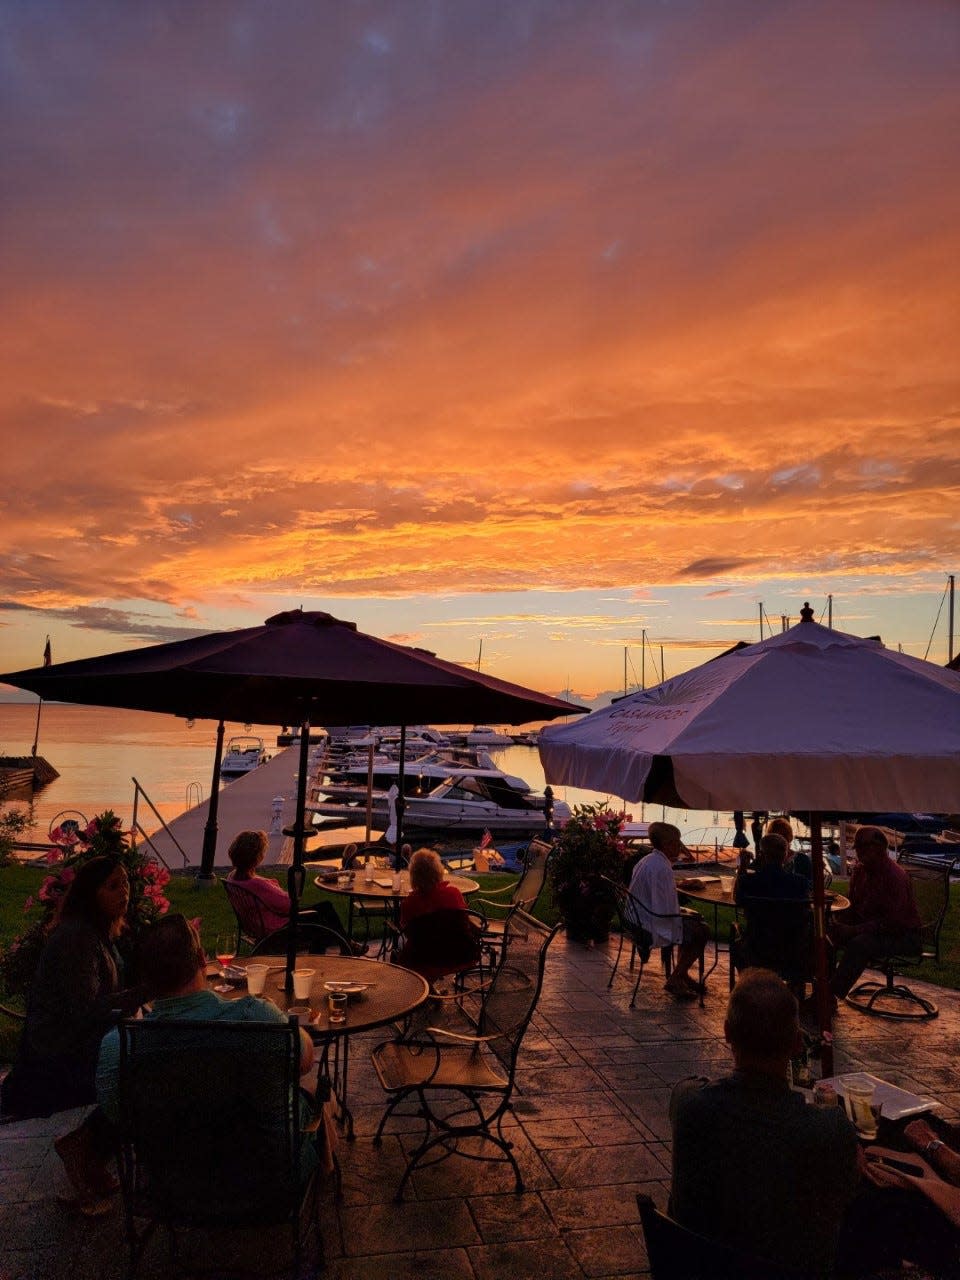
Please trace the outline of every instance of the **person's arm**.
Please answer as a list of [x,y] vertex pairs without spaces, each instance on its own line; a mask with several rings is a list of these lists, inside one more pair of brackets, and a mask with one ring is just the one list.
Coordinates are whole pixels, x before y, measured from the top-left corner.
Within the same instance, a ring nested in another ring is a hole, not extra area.
[[308,1073],[313,1065],[314,1061],[314,1046],[312,1040],[304,1029],[300,1028],[299,1034],[301,1043],[300,1064],[300,1075],[302,1076]]
[[910,1122],[904,1129],[904,1136],[914,1149],[919,1152],[942,1178],[954,1185],[960,1187],[960,1156],[948,1146],[925,1120],[917,1119]]

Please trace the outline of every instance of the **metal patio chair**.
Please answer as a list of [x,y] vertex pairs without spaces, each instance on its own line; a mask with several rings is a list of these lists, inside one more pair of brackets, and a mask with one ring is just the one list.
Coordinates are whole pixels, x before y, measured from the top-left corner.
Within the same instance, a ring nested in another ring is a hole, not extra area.
[[[373,1050],[372,1060],[379,1079],[389,1099],[373,1140],[379,1146],[386,1123],[404,1100],[415,1100],[425,1126],[422,1140],[409,1156],[394,1199],[400,1203],[409,1177],[416,1168],[430,1166],[456,1153],[469,1159],[510,1163],[518,1194],[525,1187],[510,1141],[503,1135],[502,1122],[511,1105],[520,1048],[541,992],[547,950],[560,926],[549,929],[534,918],[517,912],[508,920],[503,959],[490,981],[445,1002],[462,1013],[455,1026],[430,1026],[404,1038],[381,1043]],[[461,1140],[479,1138],[497,1149],[491,1154],[457,1147]]]
[[244,943],[251,949],[270,932],[264,921],[261,901],[256,894],[238,882],[225,877],[221,881],[235,916],[237,925],[237,954],[241,954],[241,947]]
[[657,1208],[651,1196],[638,1191],[637,1200],[652,1280],[803,1280],[803,1273],[760,1258],[703,1236],[685,1227]]
[[[636,921],[640,907],[654,918],[672,921],[683,921],[683,912],[664,914],[653,912],[623,885],[607,877],[603,877],[612,887],[616,895],[619,924],[619,944],[607,985],[611,989],[619,966],[625,941],[629,939],[631,946],[629,969],[633,969],[635,959],[639,957],[639,969],[630,1002],[630,1007],[634,1008],[643,973],[652,951],[652,934]],[[672,971],[673,957],[673,946],[660,947],[662,966],[668,978]],[[700,1004],[703,1005],[704,961],[702,953],[698,962],[698,974],[700,989]]]
[[[547,866],[553,847],[549,842],[538,839],[530,841],[524,860],[522,872],[516,883],[494,890],[485,890],[486,897],[474,899],[475,904],[482,909],[486,919],[482,944],[492,956],[499,949],[503,941],[506,917],[510,910],[519,908],[523,912],[532,915],[545,885]],[[502,917],[491,917],[490,910],[503,912]],[[510,893],[509,900],[503,896]]]
[[847,995],[846,1002],[863,1013],[892,1020],[915,1021],[931,1020],[939,1015],[938,1006],[931,1000],[911,990],[905,983],[896,981],[896,975],[904,969],[917,968],[927,961],[940,962],[940,937],[950,900],[950,863],[938,867],[901,860],[900,864],[908,875],[921,921],[921,946],[918,952],[893,953],[876,961],[874,966],[884,974],[884,982],[871,980],[859,983]]
[[124,1020],[120,1025],[120,1059],[118,1081],[120,1169],[129,1257],[128,1276],[133,1277],[146,1246],[159,1226],[167,1233],[172,1259],[179,1261],[179,1235],[190,1229],[289,1227],[292,1252],[291,1275],[298,1276],[304,1243],[303,1218],[316,1232],[322,1266],[322,1242],[319,1229],[315,1148],[302,1126],[299,1082],[300,1038],[295,1018],[284,1024],[159,1020]]

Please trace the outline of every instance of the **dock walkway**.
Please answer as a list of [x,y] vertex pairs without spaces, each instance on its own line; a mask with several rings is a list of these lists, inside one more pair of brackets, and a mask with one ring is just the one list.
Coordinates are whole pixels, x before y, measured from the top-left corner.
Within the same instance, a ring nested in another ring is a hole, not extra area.
[[[238,832],[249,829],[266,831],[270,840],[264,863],[276,865],[290,862],[291,841],[281,833],[294,824],[299,756],[299,747],[280,748],[266,763],[221,788],[219,795],[216,866],[227,867],[227,848]],[[190,866],[199,866],[205,828],[209,812],[209,798],[166,824],[178,844],[161,828],[150,836],[151,844],[170,868],[176,870],[184,866],[178,843],[186,855]],[[325,830],[308,842],[308,857],[316,849],[364,838],[365,832],[351,828]],[[310,748],[311,769],[315,772],[316,748]],[[145,815],[141,820],[149,828]]]
[[[338,1205],[328,1184],[322,1194],[322,1217],[328,1264],[324,1280],[486,1280],[538,1276],[559,1280],[600,1280],[649,1276],[634,1194],[642,1188],[665,1206],[672,1160],[667,1105],[672,1085],[684,1076],[723,1074],[731,1064],[722,1031],[727,989],[723,968],[709,985],[705,1008],[676,1004],[665,996],[656,964],[645,973],[635,1010],[628,1007],[632,983],[622,974],[608,992],[610,948],[585,949],[560,938],[549,954],[543,997],[522,1049],[514,1111],[507,1123],[526,1182],[526,1191],[517,1197],[507,1168],[454,1159],[414,1173],[405,1204],[392,1203],[402,1164],[402,1151],[420,1122],[409,1116],[410,1133],[393,1123],[379,1150],[370,1141],[385,1102],[368,1055],[384,1032],[372,1032],[351,1042],[351,1093],[357,1138],[340,1144],[344,1196]],[[64,1181],[52,1140],[77,1122],[75,1113],[0,1127],[0,1275],[5,1280],[118,1280],[124,1274],[125,1250],[120,1204],[107,1218],[87,1222],[58,1204],[54,1194]],[[939,1098],[946,1118],[960,1117],[960,1068],[956,1054],[960,1022],[960,994],[910,980],[940,1004],[940,1018],[908,1030],[842,1007],[835,1022],[836,1071],[866,1070],[918,1093]],[[164,1280],[171,1273],[164,1241],[153,1241],[139,1273],[145,1280]],[[285,1242],[262,1230],[242,1247],[270,1250],[275,1266]]]

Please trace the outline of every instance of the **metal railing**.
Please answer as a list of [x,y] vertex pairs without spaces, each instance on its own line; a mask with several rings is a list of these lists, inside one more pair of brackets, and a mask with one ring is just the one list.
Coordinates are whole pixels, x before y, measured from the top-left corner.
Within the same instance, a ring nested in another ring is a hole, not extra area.
[[154,855],[168,870],[172,870],[163,855],[152,842],[150,836],[140,823],[139,818],[139,803],[141,797],[153,814],[182,857],[184,868],[188,868],[191,864],[188,856],[151,800],[142,786],[136,778],[131,777],[135,787],[131,827],[135,841],[139,835],[149,847]]

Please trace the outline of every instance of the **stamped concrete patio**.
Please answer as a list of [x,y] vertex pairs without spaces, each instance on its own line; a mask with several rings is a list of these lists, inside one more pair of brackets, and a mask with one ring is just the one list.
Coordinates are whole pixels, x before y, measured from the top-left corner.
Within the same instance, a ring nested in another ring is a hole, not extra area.
[[[608,992],[609,958],[604,949],[584,950],[560,938],[550,951],[543,999],[524,1047],[511,1129],[527,1186],[522,1196],[514,1195],[509,1169],[455,1159],[414,1174],[405,1205],[391,1200],[403,1166],[402,1145],[419,1123],[413,1117],[394,1121],[379,1151],[370,1142],[384,1103],[367,1055],[376,1033],[353,1041],[350,1090],[358,1129],[355,1143],[341,1143],[343,1201],[324,1195],[322,1215],[329,1280],[391,1280],[402,1277],[492,1279],[499,1277],[595,1278],[645,1276],[647,1265],[634,1196],[641,1187],[665,1205],[669,1181],[670,1149],[667,1103],[673,1082],[688,1075],[721,1073],[729,1062],[721,1031],[726,991],[726,956],[722,956],[703,1009],[694,1004],[678,1005],[665,995],[656,965],[647,969],[634,1011],[628,1005],[631,985],[622,974]],[[69,1115],[0,1128],[0,1279],[5,1280],[111,1280],[124,1274],[125,1254],[120,1208],[104,1219],[87,1222],[59,1204],[54,1191],[65,1184],[51,1141],[69,1126]],[[944,1116],[960,1117],[960,994],[925,987],[940,1004],[941,1017],[927,1024],[887,1023],[842,1007],[835,1024],[836,1071],[866,1069],[902,1086],[940,1098]],[[149,1249],[140,1274],[150,1278],[171,1274],[165,1247],[159,1241]]]

